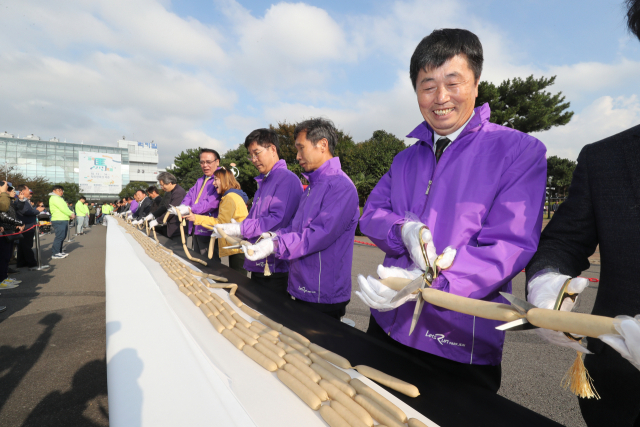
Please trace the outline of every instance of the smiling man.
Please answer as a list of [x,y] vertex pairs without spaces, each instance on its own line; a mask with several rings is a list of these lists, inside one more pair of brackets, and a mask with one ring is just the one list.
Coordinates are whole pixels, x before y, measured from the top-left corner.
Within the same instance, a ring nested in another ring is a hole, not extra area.
[[[289,269],[288,292],[298,303],[338,319],[344,316],[351,294],[351,271],[355,231],[359,215],[358,196],[354,184],[342,170],[339,158],[333,156],[338,139],[334,125],[328,120],[317,118],[299,123],[295,128],[294,135],[298,162],[305,171],[304,175],[310,184],[303,194],[290,225],[277,231],[275,237],[263,240],[255,245],[243,248],[248,259],[255,260],[262,259],[272,254],[288,263]],[[248,248],[254,249],[253,255],[248,254]]]
[[[432,288],[462,296],[489,301],[505,302],[498,292],[511,292],[511,280],[527,263],[535,252],[540,234],[545,191],[546,171],[545,147],[537,139],[512,129],[490,123],[490,107],[486,104],[474,109],[483,62],[482,44],[472,32],[459,29],[440,29],[420,41],[411,59],[410,75],[424,121],[408,135],[419,140],[396,156],[388,173],[384,175],[368,198],[360,223],[360,230],[386,253],[384,266],[413,270],[400,273],[415,277],[426,268],[419,241],[429,242],[426,253],[431,264],[448,247],[457,252],[453,264],[433,281]],[[375,294],[376,278],[359,278],[364,301],[373,308],[368,332],[412,354],[438,370],[463,381],[497,392],[501,378],[501,362],[504,332],[495,330],[499,322],[469,316],[425,304],[413,332],[409,333],[416,304],[410,299],[392,303],[385,296]]]
[[[261,173],[255,178],[259,187],[254,196],[252,206],[247,217],[240,224],[222,224],[225,233],[231,236],[242,237],[254,243],[263,235],[267,237],[279,229],[287,227],[296,211],[303,191],[300,179],[288,169],[285,161],[279,158],[279,140],[277,135],[272,129],[256,129],[246,137],[244,144],[249,154],[248,158]],[[274,255],[270,255],[265,258],[256,260],[245,259],[244,269],[252,272],[251,278],[261,285],[279,293],[286,294],[288,283],[288,265],[286,261],[279,259]]]

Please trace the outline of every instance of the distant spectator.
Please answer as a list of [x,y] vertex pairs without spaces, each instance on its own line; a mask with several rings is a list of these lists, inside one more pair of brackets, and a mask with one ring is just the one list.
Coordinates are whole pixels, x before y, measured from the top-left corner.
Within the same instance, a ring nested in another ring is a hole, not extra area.
[[90,207],[89,208],[89,226],[91,226],[95,224],[96,215],[97,213],[97,209],[95,205],[95,203],[91,203]]
[[85,204],[86,200],[84,196],[81,196],[75,206],[76,220],[76,225],[77,235],[82,235],[84,234],[83,230],[85,225],[85,217],[89,214],[89,210]]
[[[44,210],[44,207],[34,208],[30,201],[32,194],[29,188],[26,185],[22,184],[15,187],[18,192],[17,198],[14,202],[14,206],[17,217],[25,226],[27,230],[32,227],[37,223],[37,215]],[[22,238],[17,241],[17,268],[27,267],[29,268],[37,266],[37,262],[33,250],[33,243],[35,235],[35,228],[23,233]]]
[[[12,234],[23,231],[24,227],[23,223],[17,219],[13,205],[13,198],[15,194],[13,186],[10,182],[0,181],[0,232],[5,235]],[[0,289],[9,289],[17,287],[20,281],[8,278],[9,262],[11,258],[14,243],[12,238],[13,236],[0,237]]]
[[62,197],[64,193],[63,187],[56,184],[50,194],[49,205],[51,212],[51,222],[55,232],[55,238],[52,246],[53,252],[52,259],[62,259],[68,256],[68,254],[63,252],[63,243],[67,233],[69,225],[69,220],[75,218],[75,215],[71,209],[69,209]]

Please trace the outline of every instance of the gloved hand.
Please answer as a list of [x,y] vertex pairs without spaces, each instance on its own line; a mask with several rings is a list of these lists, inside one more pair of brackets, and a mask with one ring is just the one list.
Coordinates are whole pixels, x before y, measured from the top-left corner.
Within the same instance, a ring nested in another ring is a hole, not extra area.
[[227,224],[217,224],[215,228],[218,229],[218,228],[223,230],[222,231],[231,237],[242,237],[242,233],[241,231],[240,224],[238,223],[229,223]]
[[[564,282],[571,277],[555,272],[547,272],[534,277],[528,284],[529,293],[528,296],[528,301],[538,307],[552,310]],[[577,341],[570,339],[562,332],[540,328],[534,329],[538,335],[545,340],[556,345],[567,347],[583,353],[592,353]],[[585,278],[574,278],[569,285],[567,289],[568,293],[580,294],[587,286],[589,281]],[[571,311],[576,303],[567,297],[562,304],[559,310],[566,311]],[[573,334],[577,337],[581,336]]]
[[130,210],[129,210],[124,213],[128,216],[132,215],[132,211]]
[[[252,261],[256,261],[265,258],[274,252],[274,246],[273,239],[267,239],[261,241],[254,245],[244,246],[243,245],[242,249],[245,254],[246,258]],[[248,252],[249,249],[253,250],[253,255],[249,255]]]
[[[402,227],[401,233],[403,243],[408,250],[411,258],[415,265],[421,270],[426,271],[426,267],[422,253],[419,236],[420,230],[425,225],[419,222],[406,222]],[[426,246],[427,257],[431,265],[434,266],[437,255],[436,250],[430,230],[424,227],[421,232],[423,240]]]
[[142,224],[143,220],[142,219],[138,219],[138,220],[131,221],[133,222],[130,224],[134,225],[137,225]]
[[133,218],[132,215],[133,214],[128,214],[127,217],[128,220],[131,220]]
[[158,221],[154,219],[155,220],[153,220],[148,223],[148,227],[151,229],[158,225]]
[[623,357],[631,362],[634,366],[640,370],[640,315],[636,315],[635,318],[620,315],[622,316],[616,316],[617,321],[613,324],[620,335],[608,334],[599,336],[599,339],[606,343],[620,353]]
[[154,215],[153,214],[149,214],[143,219],[146,221],[150,221],[155,219]]
[[[393,303],[390,302],[397,294],[398,292],[386,286],[378,280],[370,276],[366,280],[363,275],[358,275],[358,282],[360,286],[360,291],[355,292],[366,305],[379,311],[386,311],[394,309],[404,304],[409,301],[414,301],[418,299],[418,294],[410,294]],[[391,277],[399,277],[413,280],[424,273],[420,269],[411,270],[406,270],[396,267],[385,267],[379,264],[377,272],[380,279],[385,279]]]
[[264,239],[266,239],[276,237],[276,233],[271,231],[269,231],[261,234],[261,238]]
[[191,211],[189,207],[185,205],[180,205],[178,206],[169,208],[169,212],[175,215],[177,215],[179,211],[181,216],[190,215]]

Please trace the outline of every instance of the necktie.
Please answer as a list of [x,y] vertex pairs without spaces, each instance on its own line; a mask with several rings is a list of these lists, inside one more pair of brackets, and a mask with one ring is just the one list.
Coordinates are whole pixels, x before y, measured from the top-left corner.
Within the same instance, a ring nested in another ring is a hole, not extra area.
[[196,200],[194,204],[196,204],[198,203],[201,196],[204,188],[206,184],[210,177],[206,177],[201,188]]
[[437,164],[442,154],[445,149],[451,142],[452,141],[448,138],[446,137],[442,137],[437,140],[436,145],[436,150],[435,154],[436,158],[436,162]]

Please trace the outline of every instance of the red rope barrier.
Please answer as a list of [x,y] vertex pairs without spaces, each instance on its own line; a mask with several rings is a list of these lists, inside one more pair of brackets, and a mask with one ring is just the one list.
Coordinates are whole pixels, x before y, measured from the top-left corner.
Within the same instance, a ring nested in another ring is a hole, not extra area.
[[366,245],[374,247],[378,247],[376,245],[372,243],[366,242],[355,240],[354,239],[354,243],[363,244],[361,245]]
[[10,234],[1,234],[0,237],[11,236],[22,234],[27,232],[35,228],[37,226],[35,225],[34,225],[28,229],[24,230],[21,232]]

